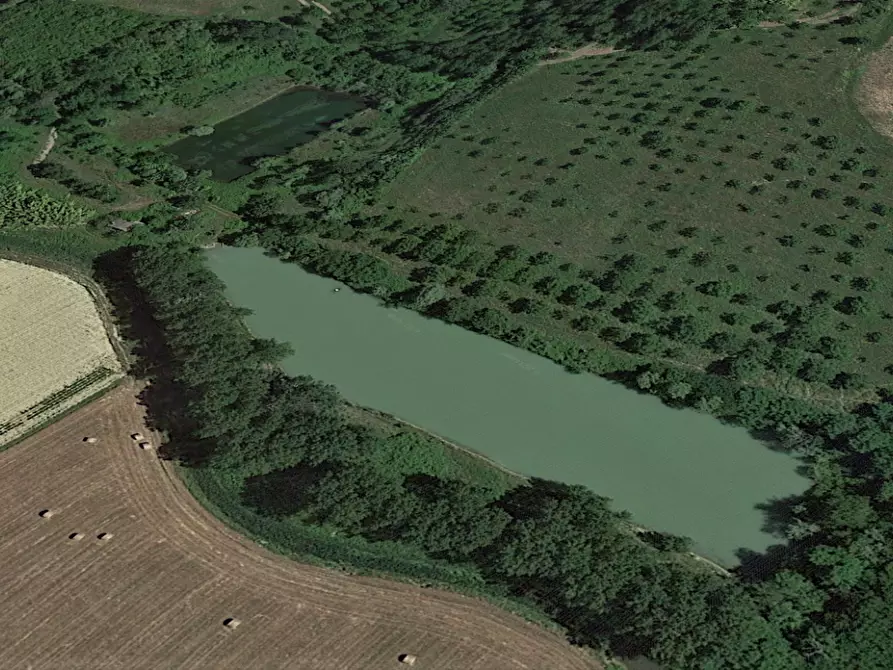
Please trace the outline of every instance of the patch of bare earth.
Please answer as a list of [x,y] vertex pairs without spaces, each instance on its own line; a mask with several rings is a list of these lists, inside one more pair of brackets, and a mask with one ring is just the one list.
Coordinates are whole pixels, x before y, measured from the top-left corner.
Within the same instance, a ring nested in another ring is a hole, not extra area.
[[553,56],[540,62],[539,65],[550,65],[572,61],[587,57],[607,55],[615,52],[624,50],[613,47],[595,44],[590,44],[574,50],[568,50],[556,48],[549,49]]
[[[821,15],[812,17],[804,17],[793,20],[796,23],[811,25],[824,25],[835,21],[843,17],[853,15],[859,8],[859,4],[854,4],[847,8],[835,8]],[[768,21],[761,21],[756,25],[761,28],[774,28],[788,25],[790,21],[786,22]]]
[[[131,381],[0,455],[0,606],[7,615],[0,630],[0,667],[5,669],[198,669],[288,668],[299,670],[398,670],[398,654],[413,653],[424,670],[597,670],[601,667],[583,651],[569,645],[563,638],[485,603],[450,593],[303,565],[267,551],[218,522],[192,498],[170,464],[136,445],[129,434],[139,431],[156,444],[159,437],[146,428],[143,408],[136,403],[137,385]],[[223,625],[229,617],[240,620],[238,629]]]
[[893,139],[893,37],[881,49],[872,54],[869,58],[858,89],[857,100],[861,111],[875,129],[880,133]]

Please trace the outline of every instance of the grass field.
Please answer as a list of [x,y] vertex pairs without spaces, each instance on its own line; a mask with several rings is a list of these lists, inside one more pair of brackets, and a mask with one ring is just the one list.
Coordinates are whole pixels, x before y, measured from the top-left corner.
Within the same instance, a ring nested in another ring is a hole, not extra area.
[[4,317],[0,325],[0,339],[5,353],[3,370],[0,376],[0,443],[16,439],[35,425],[46,421],[94,394],[120,377],[120,365],[92,299],[85,288],[63,275],[8,260],[0,260],[0,309]]
[[[558,636],[492,606],[459,595],[294,563],[250,542],[216,520],[193,499],[168,463],[137,447],[129,434],[139,430],[156,442],[160,438],[147,429],[134,384],[128,383],[0,455],[2,503],[0,557],[8,568],[0,579],[3,606],[16,613],[0,631],[0,665],[5,668],[207,668],[286,667],[298,670],[398,670],[400,653],[416,654],[419,666],[431,670],[520,670],[533,667],[554,670],[598,670],[596,662]],[[237,630],[223,625],[230,617],[241,621]],[[82,442],[85,435],[99,438],[95,445]],[[51,510],[51,518],[40,518],[41,510]],[[97,539],[100,533],[111,533],[110,540]]]
[[[862,34],[850,26],[801,26],[766,30],[724,31],[687,50],[621,52],[543,67],[501,90],[403,174],[384,199],[391,214],[404,220],[390,240],[408,231],[421,238],[437,225],[474,229],[491,245],[519,245],[524,253],[547,252],[534,267],[498,279],[507,303],[532,293],[553,312],[553,324],[583,341],[597,335],[618,343],[637,330],[657,334],[661,339],[651,352],[691,365],[709,365],[717,355],[749,346],[783,359],[774,370],[791,376],[814,354],[829,368],[809,381],[830,382],[842,388],[889,383],[893,350],[889,337],[891,281],[886,271],[893,249],[888,238],[893,211],[890,183],[893,146],[873,130],[855,108],[854,89],[868,49],[880,45],[881,33]],[[800,307],[797,318],[807,320],[810,342],[799,342],[792,314]],[[671,320],[688,319],[685,337],[673,336]],[[584,299],[566,295],[567,286],[582,283]],[[517,289],[551,275],[536,293]]]
[[866,66],[858,88],[857,98],[862,112],[877,131],[893,139],[893,37],[891,37],[883,47],[871,55]]

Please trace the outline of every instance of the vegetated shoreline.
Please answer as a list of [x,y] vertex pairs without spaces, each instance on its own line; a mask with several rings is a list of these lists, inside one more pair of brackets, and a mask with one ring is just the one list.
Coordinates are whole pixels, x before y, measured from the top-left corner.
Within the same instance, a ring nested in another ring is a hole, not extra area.
[[[18,667],[30,661],[35,668],[108,667],[133,669],[286,667],[313,670],[321,667],[363,670],[393,663],[401,652],[414,651],[430,670],[467,667],[486,655],[489,667],[510,670],[537,658],[536,666],[578,670],[601,670],[594,657],[545,627],[531,627],[525,620],[483,601],[440,590],[422,590],[390,580],[372,579],[298,563],[263,548],[217,519],[188,491],[174,464],[136,446],[130,435],[137,429],[155,446],[161,438],[146,422],[146,408],[139,404],[140,384],[130,377],[121,387],[2,455],[5,499],[2,527],[18,541],[3,543],[4,593],[19,615],[3,633],[2,667]],[[226,617],[241,620],[237,644],[221,643]],[[115,537],[98,556],[95,536],[101,531]],[[35,520],[35,512],[45,506],[60,514],[51,521]],[[119,588],[119,598],[105,598],[109,579]],[[91,445],[83,442],[84,436],[97,438]],[[71,597],[58,601],[62,590]],[[46,644],[50,637],[62,644]],[[352,644],[341,644],[347,634]]]
[[[849,549],[851,542],[857,550],[862,545],[855,545],[855,541],[864,539],[855,531],[847,530],[835,533],[832,523],[829,519],[835,511],[834,506],[837,500],[826,494],[824,498],[815,494],[807,503],[832,507],[829,513],[819,517],[811,510],[812,514],[806,516],[806,521],[816,521],[821,523],[815,527],[823,532],[806,542],[799,542],[795,548],[798,555],[792,559],[779,562],[783,569],[790,566],[809,583],[814,582],[821,593],[833,594],[838,602],[837,612],[843,612],[846,601],[852,591],[852,598],[864,599],[875,598],[874,593],[866,586],[865,579],[855,592],[850,588],[838,589],[838,584],[834,583],[834,575],[829,576],[828,563],[815,562],[811,565],[805,550],[811,549],[818,545],[825,551]],[[823,454],[836,468],[839,462],[844,469],[843,461],[835,449],[835,438],[837,446],[846,438],[851,437],[848,433],[852,426],[846,428],[844,419],[856,419],[851,414],[841,418],[839,423],[835,426],[836,430],[831,430],[832,422],[822,415],[822,421],[828,421],[828,426],[822,425],[817,426],[806,424],[806,419],[820,414],[809,409],[803,410],[796,407],[786,414],[785,411],[772,411],[753,403],[746,406],[742,401],[740,409],[736,396],[734,403],[734,410],[742,409],[745,413],[744,420],[758,428],[767,423],[771,425],[791,421],[795,428],[804,428],[807,432],[807,437],[815,437],[822,441]],[[845,613],[838,615],[831,611],[823,612],[821,602],[810,618],[817,622],[815,627],[821,635],[827,634],[828,638],[833,638],[839,625],[841,631],[838,636],[841,644],[849,644],[845,637],[851,625],[853,631],[858,631],[860,626],[867,626],[867,622],[857,621],[857,612],[851,612],[853,624],[848,621]],[[798,650],[803,652],[804,656],[824,653],[820,645],[814,650],[808,643],[816,641],[812,630],[805,629],[801,623],[801,630],[790,631],[789,636],[792,641],[802,643]],[[855,501],[856,488],[848,483],[844,484],[834,483],[829,480],[823,483],[842,499],[850,497]],[[883,500],[874,490],[873,484],[866,474],[863,488],[857,493],[868,494],[857,500],[869,499],[873,504],[884,505]],[[861,454],[864,461],[870,461],[871,457],[863,442],[854,450]],[[878,477],[884,470],[880,460],[869,467]],[[866,552],[865,557],[872,569],[879,569],[880,562],[871,560],[871,555]],[[561,355],[573,363],[575,357],[566,355],[573,352],[559,351]],[[853,473],[848,470],[844,471],[854,478],[858,475],[860,480],[865,473]],[[850,644],[849,652],[856,657],[855,644]],[[779,398],[771,397],[766,402],[777,402]],[[721,389],[725,395],[732,395],[728,389]],[[665,372],[661,366],[654,367],[662,373]],[[651,390],[656,395],[660,395],[659,390]],[[826,475],[828,462],[824,462]],[[877,522],[879,532],[883,532]],[[767,588],[773,585],[766,583]],[[876,407],[883,406],[879,402]],[[817,484],[820,477],[816,476]]]
[[423,427],[401,418],[396,415],[361,405],[345,401],[347,405],[370,415],[392,423],[410,428],[426,437],[439,442],[450,449],[463,453],[481,462],[484,466],[496,469],[522,482],[530,481],[530,477],[505,467],[497,461],[471,448],[462,445],[437,434]]
[[[532,477],[510,469],[493,459],[472,448],[460,444],[391,413],[348,401],[344,398],[343,405],[347,407],[384,422],[408,428],[420,434],[425,438],[438,442],[449,449],[467,456],[478,462],[482,468],[488,468],[496,470],[516,479],[521,483],[528,483]],[[712,570],[728,577],[734,576],[732,569],[721,564],[694,551],[689,551],[685,554],[708,567]],[[656,529],[650,528],[631,521],[626,523],[633,536],[643,532],[663,532]],[[254,337],[258,337],[243,319],[242,323],[247,333]],[[218,243],[208,246],[202,246],[205,250],[216,247]],[[227,299],[227,304],[234,308],[239,307]],[[188,472],[188,469],[183,469],[182,472]],[[352,286],[349,290],[355,290]],[[388,573],[395,575],[399,573]]]

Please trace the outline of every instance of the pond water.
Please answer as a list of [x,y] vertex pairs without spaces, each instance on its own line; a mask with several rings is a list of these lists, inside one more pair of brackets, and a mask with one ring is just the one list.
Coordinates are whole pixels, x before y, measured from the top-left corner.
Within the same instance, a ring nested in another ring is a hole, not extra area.
[[309,141],[325,129],[330,122],[344,118],[364,107],[363,101],[354,96],[313,89],[296,89],[280,95],[216,125],[213,134],[204,136],[189,136],[168,146],[167,151],[177,156],[179,165],[188,169],[210,169],[215,180],[229,182],[251,172],[256,169],[246,163],[246,159],[280,154]]
[[617,508],[629,510],[638,524],[694,538],[699,553],[726,565],[735,565],[737,548],[759,551],[780,540],[761,531],[765,516],[755,505],[805,490],[809,482],[795,472],[796,460],[765,447],[743,429],[727,426],[704,414],[667,408],[658,400],[589,374],[572,374],[548,360],[490,338],[401,309],[384,308],[374,297],[355,293],[335,281],[311,275],[298,266],[267,257],[261,250],[221,247],[208,251],[210,268],[225,282],[231,303],[254,311],[245,321],[255,335],[290,342],[296,353],[282,364],[289,373],[307,375],[334,384],[348,400],[389,413],[481,453],[518,473],[589,486],[593,491],[613,499]]

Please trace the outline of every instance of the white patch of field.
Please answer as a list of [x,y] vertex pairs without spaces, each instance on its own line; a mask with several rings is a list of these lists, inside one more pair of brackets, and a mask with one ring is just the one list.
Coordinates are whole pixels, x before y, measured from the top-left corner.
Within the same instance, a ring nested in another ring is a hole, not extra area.
[[120,364],[92,299],[86,288],[64,275],[21,263],[0,259],[0,445],[15,439],[44,423],[117,380],[123,375]]

